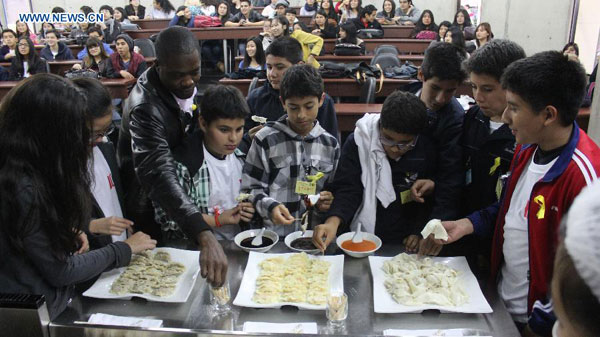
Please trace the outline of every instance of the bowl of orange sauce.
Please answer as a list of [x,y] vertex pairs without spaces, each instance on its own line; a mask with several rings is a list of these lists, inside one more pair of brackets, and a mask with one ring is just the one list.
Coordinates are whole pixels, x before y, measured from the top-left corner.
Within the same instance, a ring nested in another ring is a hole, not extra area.
[[381,247],[382,243],[381,239],[374,234],[369,233],[365,232],[362,233],[363,241],[359,243],[353,243],[352,238],[355,232],[348,232],[341,235],[337,237],[336,244],[348,255],[357,258],[363,258],[371,255]]

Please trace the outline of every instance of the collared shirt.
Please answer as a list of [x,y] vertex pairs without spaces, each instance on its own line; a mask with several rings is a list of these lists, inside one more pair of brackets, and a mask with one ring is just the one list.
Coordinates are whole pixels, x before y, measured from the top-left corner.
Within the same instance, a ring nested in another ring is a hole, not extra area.
[[193,115],[192,106],[194,103],[194,97],[196,96],[197,92],[197,88],[194,88],[194,92],[193,93],[189,98],[185,99],[181,99],[176,96],[176,95],[172,94],[174,98],[181,110],[185,112],[191,116]]

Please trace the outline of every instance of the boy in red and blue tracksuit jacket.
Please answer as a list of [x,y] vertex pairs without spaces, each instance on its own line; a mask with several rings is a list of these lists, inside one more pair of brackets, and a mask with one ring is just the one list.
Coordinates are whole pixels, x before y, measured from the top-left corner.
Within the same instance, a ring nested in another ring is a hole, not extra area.
[[[558,244],[560,222],[575,198],[583,188],[595,180],[600,172],[600,149],[575,122],[571,138],[551,168],[541,180],[534,185],[528,204],[529,252],[529,291],[527,304],[530,328],[535,331],[542,331],[552,326],[554,319],[549,306],[542,304],[548,297],[553,269],[553,257]],[[533,145],[518,145],[511,164],[510,175],[506,181],[501,202],[467,216],[473,224],[475,235],[488,236],[493,232],[491,266],[491,279],[495,286],[503,260],[502,248],[504,240],[503,231],[505,217],[513,193],[520,176],[527,167],[537,147]]]

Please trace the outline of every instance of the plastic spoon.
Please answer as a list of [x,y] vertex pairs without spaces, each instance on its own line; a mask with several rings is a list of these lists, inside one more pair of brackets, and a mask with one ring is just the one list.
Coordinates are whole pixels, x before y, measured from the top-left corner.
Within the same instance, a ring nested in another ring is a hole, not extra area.
[[361,224],[359,221],[357,229],[355,233],[352,238],[352,242],[355,243],[359,243],[363,241],[361,229]]
[[265,229],[265,227],[263,227],[255,238],[251,241],[251,245],[254,246],[259,246],[263,244],[263,240],[262,239]]

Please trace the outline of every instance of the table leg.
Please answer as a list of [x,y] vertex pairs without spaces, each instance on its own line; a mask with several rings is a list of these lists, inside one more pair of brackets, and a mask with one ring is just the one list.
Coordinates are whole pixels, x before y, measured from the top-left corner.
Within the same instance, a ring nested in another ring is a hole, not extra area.
[[230,61],[228,57],[227,40],[225,39],[223,39],[223,45],[224,61],[225,73],[231,72],[230,71]]

